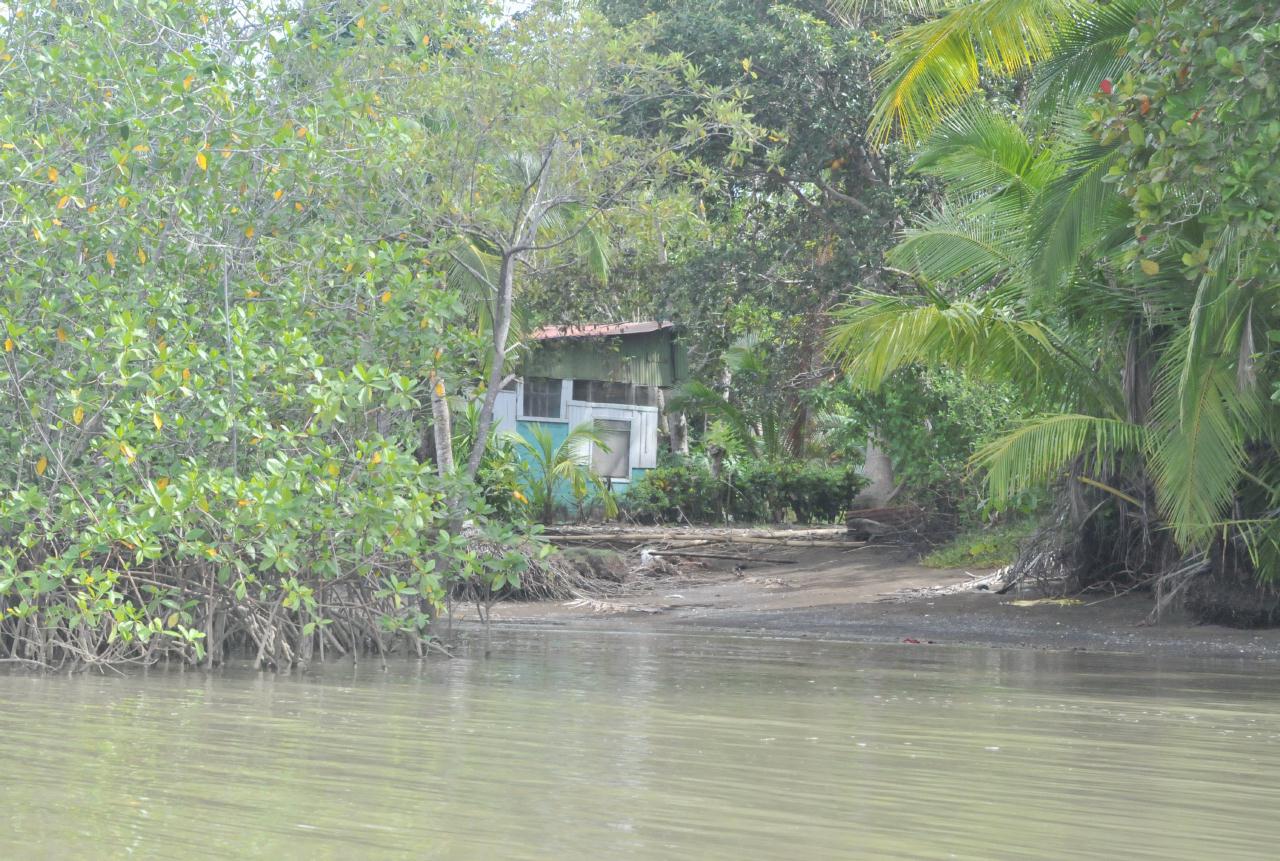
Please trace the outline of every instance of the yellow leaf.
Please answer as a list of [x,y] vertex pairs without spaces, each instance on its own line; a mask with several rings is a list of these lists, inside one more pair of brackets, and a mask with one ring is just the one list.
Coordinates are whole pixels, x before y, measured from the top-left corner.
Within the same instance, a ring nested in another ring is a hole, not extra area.
[[749,72],[751,68],[751,62],[750,58],[745,58],[741,60],[741,65],[744,71]]
[[442,382],[437,382],[435,388],[435,392],[436,396],[441,397],[445,397],[445,388]]
[[379,6],[379,11],[383,13],[389,11],[389,4],[384,4]]
[[296,136],[300,138],[305,138],[307,135],[307,128],[304,126],[299,126],[296,131]]
[[202,171],[207,170],[207,157],[204,152],[198,152],[196,156],[196,160],[199,167]]
[[1142,271],[1149,276],[1154,276],[1160,272],[1160,266],[1157,261],[1150,259],[1143,259],[1140,264]]
[[116,265],[116,258],[113,252],[108,251],[106,255],[106,259],[108,264],[110,268],[114,269]]
[[37,462],[35,466],[35,471],[38,476],[43,476],[47,469],[48,462],[46,457],[42,456]]
[[245,234],[246,238],[252,239],[255,233],[255,230],[253,226],[250,226],[245,229]]
[[70,195],[63,195],[59,200],[57,204],[57,209],[61,210],[65,208],[70,201]]
[[33,227],[32,231],[34,238],[38,241],[43,241],[44,237],[42,231],[37,227]]
[[59,175],[59,171],[54,167],[49,167],[47,174],[50,182],[57,182]]
[[141,264],[145,264],[147,261],[147,254],[142,248],[138,248],[137,255],[138,259]]
[[328,465],[327,470],[331,477],[336,477],[339,475],[340,471],[338,464],[334,462],[330,462]]
[[126,442],[120,442],[119,447],[120,453],[126,458],[126,462],[132,464],[136,458],[136,454]]
[[387,290],[381,294],[380,299],[383,304],[387,304],[392,300],[392,295],[391,291]]
[[276,201],[280,200],[283,195],[283,189],[279,189],[274,190],[273,197]]
[[63,327],[59,326],[56,330],[56,337],[59,342],[65,343],[68,339],[68,335]]
[[133,147],[133,151],[140,154],[149,152],[150,150],[149,146],[144,144],[140,144]]
[[158,431],[162,429],[164,423],[162,418],[157,414],[153,414],[152,422],[156,429]]
[[363,29],[365,26],[365,19],[366,18],[362,17],[357,20],[356,25],[358,29]]
[[179,619],[179,614],[176,612],[171,612],[165,621],[165,628],[173,628],[177,623]]
[[226,159],[230,157],[232,153],[230,149],[224,148],[221,152],[222,158]]
[[372,457],[370,462],[374,465],[379,464],[382,460],[382,453],[379,451],[374,453]]
[[12,352],[14,349],[14,341],[10,338],[6,338],[3,343],[4,351],[7,352]]
[[127,197],[122,196],[118,198],[118,206],[123,209],[128,207],[129,202]]
[[183,381],[189,381],[191,376],[190,370],[185,367],[182,371],[181,376]]
[[158,491],[163,491],[167,488],[170,483],[168,477],[162,477],[157,479],[155,483]]
[[295,202],[294,206],[296,211],[301,212],[303,209],[303,204],[300,202]]
[[188,75],[183,81],[183,86],[184,90],[190,90],[193,83],[195,79],[194,75]]
[[242,507],[246,507],[251,503],[247,500],[242,498],[237,500],[237,506]]
[[431,40],[429,35],[424,35],[422,38],[422,43],[425,47],[425,45],[429,45]]
[[85,413],[83,406],[78,406],[74,410],[72,416],[74,424],[80,425],[83,420]]

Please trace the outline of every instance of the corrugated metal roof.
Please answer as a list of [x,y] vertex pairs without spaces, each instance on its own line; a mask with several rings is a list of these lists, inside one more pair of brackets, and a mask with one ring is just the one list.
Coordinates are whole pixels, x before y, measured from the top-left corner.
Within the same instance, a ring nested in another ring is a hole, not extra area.
[[674,323],[667,321],[640,321],[625,323],[558,325],[544,326],[531,333],[530,340],[541,341],[569,338],[609,337],[644,334],[674,328]]

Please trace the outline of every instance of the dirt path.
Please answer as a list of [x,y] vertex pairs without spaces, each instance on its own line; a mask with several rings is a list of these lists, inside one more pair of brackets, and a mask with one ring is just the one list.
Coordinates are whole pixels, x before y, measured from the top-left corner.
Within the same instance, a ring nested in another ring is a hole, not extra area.
[[760,635],[936,645],[959,645],[1123,652],[1186,657],[1231,657],[1248,660],[1280,661],[1280,630],[1248,631],[1197,625],[1175,615],[1155,625],[1145,624],[1152,605],[1149,596],[1080,595],[1081,604],[1023,606],[1013,602],[1035,597],[967,591],[956,594],[930,594],[930,588],[967,584],[983,571],[935,570],[918,565],[915,554],[902,548],[869,546],[850,550],[825,548],[755,550],[755,555],[790,563],[749,562],[741,567],[733,560],[689,559],[675,576],[633,579],[614,593],[573,602],[507,603],[494,609],[495,623],[553,625],[584,628],[717,631]]

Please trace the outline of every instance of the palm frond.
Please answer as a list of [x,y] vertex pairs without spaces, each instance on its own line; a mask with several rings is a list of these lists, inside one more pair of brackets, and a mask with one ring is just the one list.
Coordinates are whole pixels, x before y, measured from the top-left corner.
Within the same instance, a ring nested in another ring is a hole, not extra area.
[[1132,28],[1146,0],[1111,0],[1111,2],[1095,4],[1088,15],[1072,16],[1057,32],[1048,57],[1035,67],[1030,102],[1033,113],[1051,121],[1063,110],[1078,105],[1089,95],[1096,92],[1104,79],[1117,80],[1129,66],[1126,49]]
[[984,101],[975,99],[945,117],[921,144],[912,165],[913,171],[938,178],[945,183],[949,195],[965,198],[989,197],[1012,189],[1029,196],[1040,183],[1040,172],[1036,169],[1047,150],[1032,144],[1025,132],[1010,118],[999,113]]
[[1187,327],[1181,330],[1165,352],[1154,394],[1153,422],[1159,434],[1153,447],[1152,463],[1162,507],[1183,547],[1203,546],[1220,527],[1244,474],[1248,458],[1247,444],[1262,418],[1260,395],[1257,385],[1241,385],[1237,365],[1241,344],[1252,337],[1252,291],[1242,290],[1236,281],[1236,266],[1253,252],[1241,247],[1240,235],[1228,231],[1221,240],[1213,258],[1210,273],[1200,280]]
[[889,43],[890,58],[875,73],[883,89],[872,113],[871,138],[879,143],[885,143],[896,129],[908,143],[921,139],[946,112],[970,98],[980,86],[980,69],[986,68],[1003,77],[1018,74],[1050,56],[1061,32],[1077,16],[1089,16],[1094,4],[1085,0],[975,0],[948,8],[934,19],[906,28]]
[[1114,183],[1105,182],[1111,167],[1122,160],[1120,148],[1100,145],[1092,139],[1076,135],[1070,146],[1060,154],[1060,162],[1065,169],[1062,175],[1051,181],[1034,205],[1030,241],[1036,256],[1034,270],[1043,287],[1060,285],[1079,265],[1083,254],[1092,248],[1117,225],[1125,223],[1125,208]]
[[945,204],[906,230],[898,244],[886,256],[891,264],[920,276],[927,283],[952,286],[967,294],[976,292],[991,285],[998,279],[1006,280],[1025,265],[1026,211],[1017,201],[1005,200],[962,205]]
[[1256,393],[1237,389],[1235,372],[1221,362],[1206,362],[1181,381],[1171,368],[1157,385],[1154,399],[1151,465],[1161,509],[1174,531],[1175,539],[1185,548],[1202,548],[1210,542],[1227,516],[1246,464],[1248,429],[1255,424],[1258,408]]
[[841,364],[855,385],[867,389],[878,389],[895,371],[915,364],[955,367],[982,377],[1004,376],[1016,380],[1028,390],[1036,389],[1046,376],[1072,376],[1077,364],[1054,335],[1042,322],[1015,317],[1009,310],[969,301],[925,304],[906,297],[864,293],[857,298],[860,303],[837,312],[837,321],[828,335],[828,351]]
[[732,434],[744,451],[753,455],[759,452],[759,444],[751,422],[745,414],[737,406],[723,398],[720,393],[706,384],[696,381],[691,381],[682,385],[672,394],[667,403],[669,409],[676,411],[693,412],[701,412],[721,422],[727,432]]
[[1059,477],[1069,465],[1080,462],[1082,470],[1097,484],[1102,484],[1095,476],[1104,475],[1123,451],[1137,452],[1144,446],[1146,432],[1142,426],[1115,419],[1071,413],[1034,417],[1010,432],[982,447],[973,457],[973,464],[985,472],[988,489],[994,501],[1005,501],[1028,489],[1043,485]]

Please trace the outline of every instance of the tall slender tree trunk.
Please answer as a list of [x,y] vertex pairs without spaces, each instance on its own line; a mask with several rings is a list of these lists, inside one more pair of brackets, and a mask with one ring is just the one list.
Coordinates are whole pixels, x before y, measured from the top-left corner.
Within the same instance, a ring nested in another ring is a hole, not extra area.
[[443,479],[452,475],[455,469],[452,438],[451,413],[443,380],[433,373],[430,380],[431,390],[431,404],[436,461],[438,473]]

